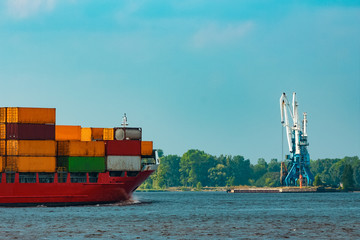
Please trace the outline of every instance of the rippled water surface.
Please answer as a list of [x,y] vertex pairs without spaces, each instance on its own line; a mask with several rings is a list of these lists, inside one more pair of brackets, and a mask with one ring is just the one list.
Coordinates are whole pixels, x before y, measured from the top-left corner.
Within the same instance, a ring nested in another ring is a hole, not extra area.
[[328,193],[282,194],[278,193],[258,194],[251,193],[243,194],[235,194],[220,192],[161,192],[141,193],[134,193],[134,201],[124,204],[76,207],[44,207],[22,208],[0,208],[0,239],[277,239],[281,238],[302,239],[360,239],[360,193]]

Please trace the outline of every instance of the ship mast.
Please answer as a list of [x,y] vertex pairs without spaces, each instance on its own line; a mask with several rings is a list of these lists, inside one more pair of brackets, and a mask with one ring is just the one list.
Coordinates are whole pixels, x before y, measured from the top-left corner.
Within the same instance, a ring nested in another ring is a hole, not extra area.
[[123,121],[121,125],[122,125],[124,129],[127,125],[128,126],[126,113],[124,113],[124,115],[122,119]]

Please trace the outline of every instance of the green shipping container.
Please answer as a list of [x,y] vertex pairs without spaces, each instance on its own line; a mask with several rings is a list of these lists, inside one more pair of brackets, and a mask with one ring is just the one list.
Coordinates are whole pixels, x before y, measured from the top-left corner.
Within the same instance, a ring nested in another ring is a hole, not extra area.
[[64,156],[66,157],[57,157],[57,167],[64,167],[67,171],[72,172],[105,172],[105,157],[68,157]]

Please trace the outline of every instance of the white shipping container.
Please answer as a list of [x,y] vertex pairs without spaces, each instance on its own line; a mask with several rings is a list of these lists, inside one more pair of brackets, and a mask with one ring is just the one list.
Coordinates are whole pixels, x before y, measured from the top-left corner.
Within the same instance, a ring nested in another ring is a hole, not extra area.
[[141,169],[141,157],[139,156],[107,156],[106,158],[107,166],[107,170],[110,171],[140,171]]
[[[126,140],[124,139],[133,140],[141,140],[142,132],[141,128],[125,128],[125,130],[124,132],[124,128],[119,128],[115,129],[115,139],[118,140]],[[126,134],[126,139],[125,137]]]

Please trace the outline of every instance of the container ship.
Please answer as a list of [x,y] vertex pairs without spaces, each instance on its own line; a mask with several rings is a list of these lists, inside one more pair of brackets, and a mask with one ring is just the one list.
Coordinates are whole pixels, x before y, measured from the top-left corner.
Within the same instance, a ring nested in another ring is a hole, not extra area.
[[87,128],[79,126],[65,125],[56,125],[56,108],[37,108],[3,107],[0,111],[0,206],[60,206],[114,203],[129,200],[134,192],[157,168],[159,164],[158,152],[153,149],[153,141],[142,141],[142,128],[128,128],[125,114],[120,127],[110,128]]

